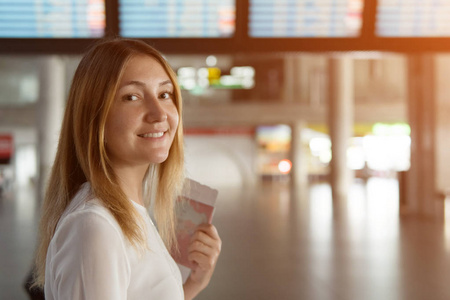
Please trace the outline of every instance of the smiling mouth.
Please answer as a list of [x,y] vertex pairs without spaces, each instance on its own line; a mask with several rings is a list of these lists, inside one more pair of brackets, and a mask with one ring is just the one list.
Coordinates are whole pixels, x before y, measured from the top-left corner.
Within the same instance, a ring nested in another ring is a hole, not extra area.
[[149,133],[137,135],[140,137],[147,138],[158,138],[163,136],[164,134],[164,132],[159,132],[155,133]]

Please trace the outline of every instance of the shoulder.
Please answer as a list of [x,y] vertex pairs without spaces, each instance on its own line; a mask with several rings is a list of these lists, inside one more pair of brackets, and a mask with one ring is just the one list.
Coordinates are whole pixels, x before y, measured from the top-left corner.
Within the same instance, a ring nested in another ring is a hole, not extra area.
[[[90,269],[94,266],[102,274],[109,273],[110,268],[120,269],[125,274],[129,274],[130,269],[129,260],[129,246],[117,223],[111,215],[109,216],[103,210],[103,209],[94,208],[78,210],[67,215],[61,222],[50,243],[47,254],[47,264],[52,271],[50,277],[56,279],[58,275],[67,272],[77,274],[82,277],[86,275],[86,270]],[[91,274],[98,274],[98,271]]]
[[78,192],[73,198],[71,202],[62,215],[59,221],[49,246],[48,252],[51,258],[57,253],[66,252],[73,256],[75,252],[82,254],[101,255],[101,251],[115,251],[117,255],[128,255],[130,252],[130,245],[129,241],[124,234],[121,227],[112,213],[104,204],[101,200],[95,197],[88,182],[81,186]]
[[121,230],[119,225],[110,211],[105,207],[101,201],[92,195],[90,184],[87,182],[82,185],[77,193],[73,198],[71,202],[62,215],[59,221],[55,231],[54,237],[61,235],[61,231],[67,234],[67,231],[73,230],[77,233],[91,235],[100,233],[103,231],[107,231],[121,235]]
[[96,240],[96,239],[105,240],[106,237],[111,242],[117,239],[123,239],[123,235],[119,225],[109,210],[101,205],[99,201],[94,199],[87,202],[81,207],[62,217],[57,227],[54,237],[57,243],[61,238],[65,239]]
[[126,289],[129,283],[131,271],[129,260],[129,253],[126,241],[118,224],[110,212],[100,202],[89,200],[71,210],[61,219],[48,249],[46,267],[46,278],[48,278],[49,289],[60,299],[74,299],[82,291],[89,299],[124,299],[126,295]]

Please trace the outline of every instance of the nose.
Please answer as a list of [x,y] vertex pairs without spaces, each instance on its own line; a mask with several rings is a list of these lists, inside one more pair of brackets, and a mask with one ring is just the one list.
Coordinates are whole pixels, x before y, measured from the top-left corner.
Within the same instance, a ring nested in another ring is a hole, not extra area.
[[167,114],[164,108],[164,107],[160,101],[157,97],[152,97],[148,99],[146,107],[146,113],[145,118],[147,122],[153,123],[162,122],[166,120],[167,118]]

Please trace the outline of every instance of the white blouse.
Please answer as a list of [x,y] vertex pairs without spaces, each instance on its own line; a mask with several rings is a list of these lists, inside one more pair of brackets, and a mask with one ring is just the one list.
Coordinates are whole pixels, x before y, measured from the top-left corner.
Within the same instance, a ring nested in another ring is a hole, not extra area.
[[155,227],[146,209],[133,201],[134,206],[145,220],[149,250],[142,255],[137,252],[126,239],[112,214],[104,207],[100,201],[92,196],[89,183],[84,183],[61,217],[49,246],[47,254],[45,278],[45,296],[47,300],[60,299],[90,299],[94,300],[103,299],[113,300],[118,299],[150,299],[165,300],[184,299],[184,295],[180,270],[168,252]]

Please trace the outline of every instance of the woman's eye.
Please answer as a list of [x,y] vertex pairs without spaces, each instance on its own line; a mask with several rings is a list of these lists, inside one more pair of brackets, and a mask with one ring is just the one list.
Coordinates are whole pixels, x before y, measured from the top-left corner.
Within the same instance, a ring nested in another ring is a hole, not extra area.
[[172,94],[168,92],[165,92],[161,94],[160,97],[160,98],[165,99],[170,99],[172,95]]
[[129,94],[131,95],[127,95],[123,98],[125,98],[125,100],[130,101],[135,101],[139,99],[140,98],[136,95],[133,95]]

